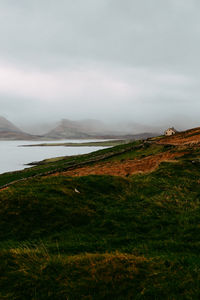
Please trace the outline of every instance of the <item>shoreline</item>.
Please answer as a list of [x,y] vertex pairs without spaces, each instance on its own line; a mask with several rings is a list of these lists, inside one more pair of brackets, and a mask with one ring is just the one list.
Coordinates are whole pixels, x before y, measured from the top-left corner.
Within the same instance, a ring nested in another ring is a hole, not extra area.
[[35,144],[23,145],[19,145],[19,147],[56,147],[60,146],[67,147],[89,147],[100,146],[104,147],[115,146],[128,143],[129,142],[131,141],[127,140],[112,140],[110,141],[92,142],[75,143],[71,142],[63,143],[47,143]]

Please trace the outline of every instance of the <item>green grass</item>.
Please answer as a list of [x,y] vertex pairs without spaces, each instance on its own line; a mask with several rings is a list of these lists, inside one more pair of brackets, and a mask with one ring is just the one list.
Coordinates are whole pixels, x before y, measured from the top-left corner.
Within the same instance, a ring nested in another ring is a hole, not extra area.
[[[27,178],[27,180],[15,183],[7,189],[0,192],[0,267],[2,276],[0,280],[0,299],[93,299],[200,299],[200,173],[199,152],[198,148],[188,147],[188,153],[174,163],[165,162],[153,173],[136,175],[125,178],[110,176],[67,177],[61,176],[39,176],[29,179],[30,175],[47,170],[64,169],[71,164],[90,163],[92,159],[103,160],[115,160],[139,158],[165,151],[182,151],[184,149],[140,142],[136,142],[82,156],[66,158],[52,162],[46,161],[31,169],[14,173],[15,178]],[[12,174],[0,175],[0,182],[9,182],[13,179]]]
[[[0,286],[7,294],[0,292],[3,299],[17,299],[21,300],[26,299],[84,299],[198,299],[197,291],[199,287],[200,274],[199,272],[200,262],[196,261],[191,258],[181,259],[177,262],[159,259],[148,259],[138,256],[118,253],[108,254],[89,254],[64,257],[60,255],[49,255],[46,249],[30,251],[28,248],[24,250],[10,250],[9,253],[2,253],[0,260],[7,276],[3,278]],[[13,272],[13,265],[17,267],[17,271]],[[15,290],[14,294],[10,293],[11,290]],[[13,288],[13,282],[17,283]],[[186,268],[183,270],[182,265]],[[194,267],[193,271],[190,266]]]
[[137,149],[133,149],[126,152],[110,158],[107,159],[111,161],[116,161],[128,159],[138,159],[146,157],[151,155],[155,155],[160,153],[174,149],[174,146],[168,145],[164,145],[145,143],[141,143],[138,147]]

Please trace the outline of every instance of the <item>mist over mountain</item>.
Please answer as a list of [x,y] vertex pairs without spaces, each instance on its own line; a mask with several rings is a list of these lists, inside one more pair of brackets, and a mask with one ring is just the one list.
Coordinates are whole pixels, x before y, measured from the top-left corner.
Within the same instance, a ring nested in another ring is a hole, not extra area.
[[159,127],[155,127],[142,125],[132,122],[106,123],[99,120],[92,119],[88,119],[77,121],[67,119],[63,119],[56,123],[52,122],[24,126],[22,131],[14,124],[3,117],[0,117],[0,139],[22,139],[26,140],[39,139],[37,140],[46,139],[74,139],[97,138],[145,138],[156,135],[161,133],[162,131]]
[[130,135],[137,135],[143,133],[160,133],[159,128],[154,127],[150,127],[131,122],[113,123],[105,123],[101,121],[92,119],[83,120],[79,121],[74,121],[66,119],[62,119],[57,125],[54,129],[48,132],[45,136],[49,138],[80,138],[113,137],[123,136]]
[[21,125],[21,129],[22,127],[25,132],[26,132],[33,135],[44,135],[48,132],[54,129],[58,124],[58,122],[50,121],[48,122],[42,121],[38,122],[32,123],[34,122],[28,123]]
[[7,119],[2,116],[0,116],[0,132],[8,131],[9,132],[22,132],[21,129],[20,129],[11,122],[7,120]]
[[37,139],[37,136],[32,135],[24,132],[20,129],[14,124],[8,120],[4,117],[0,116],[0,140],[30,140]]

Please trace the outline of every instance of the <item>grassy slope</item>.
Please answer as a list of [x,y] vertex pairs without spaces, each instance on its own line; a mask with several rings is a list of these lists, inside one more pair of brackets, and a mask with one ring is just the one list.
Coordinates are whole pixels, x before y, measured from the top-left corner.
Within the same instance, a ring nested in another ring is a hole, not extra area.
[[90,176],[82,177],[46,176],[28,177],[40,173],[48,171],[62,170],[74,164],[91,163],[95,160],[119,160],[139,158],[165,151],[183,151],[181,149],[166,145],[160,145],[135,142],[87,155],[67,158],[52,162],[46,161],[31,169],[0,176],[1,185],[23,177],[28,180],[19,182],[0,192],[0,265],[2,277],[0,281],[0,299],[139,299],[199,299],[200,295],[200,253],[200,180],[199,148],[187,146],[188,154],[174,162],[163,162],[159,168],[150,174],[136,175],[126,178],[110,176]]
[[34,163],[35,167],[25,169],[24,171],[11,172],[0,175],[0,188],[7,184],[8,184],[14,181],[19,180],[33,176],[45,175],[46,173],[51,172],[62,171],[74,166],[81,164],[89,163],[89,162],[102,160],[111,158],[114,156],[118,156],[121,154],[131,151],[137,150],[142,147],[143,143],[140,141],[136,141],[129,144],[121,145],[108,149],[100,150],[89,154],[74,156],[64,157],[53,159],[49,159],[36,163]]

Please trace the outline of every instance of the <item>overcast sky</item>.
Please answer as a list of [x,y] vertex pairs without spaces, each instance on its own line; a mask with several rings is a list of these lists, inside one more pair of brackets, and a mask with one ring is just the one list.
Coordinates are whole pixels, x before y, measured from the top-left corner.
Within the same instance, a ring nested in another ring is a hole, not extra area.
[[63,118],[78,119],[90,118],[115,121],[128,120],[145,124],[165,123],[170,125],[190,127],[200,125],[200,0],[194,0],[62,0],[0,0],[0,114],[20,125],[31,123],[56,121]]

